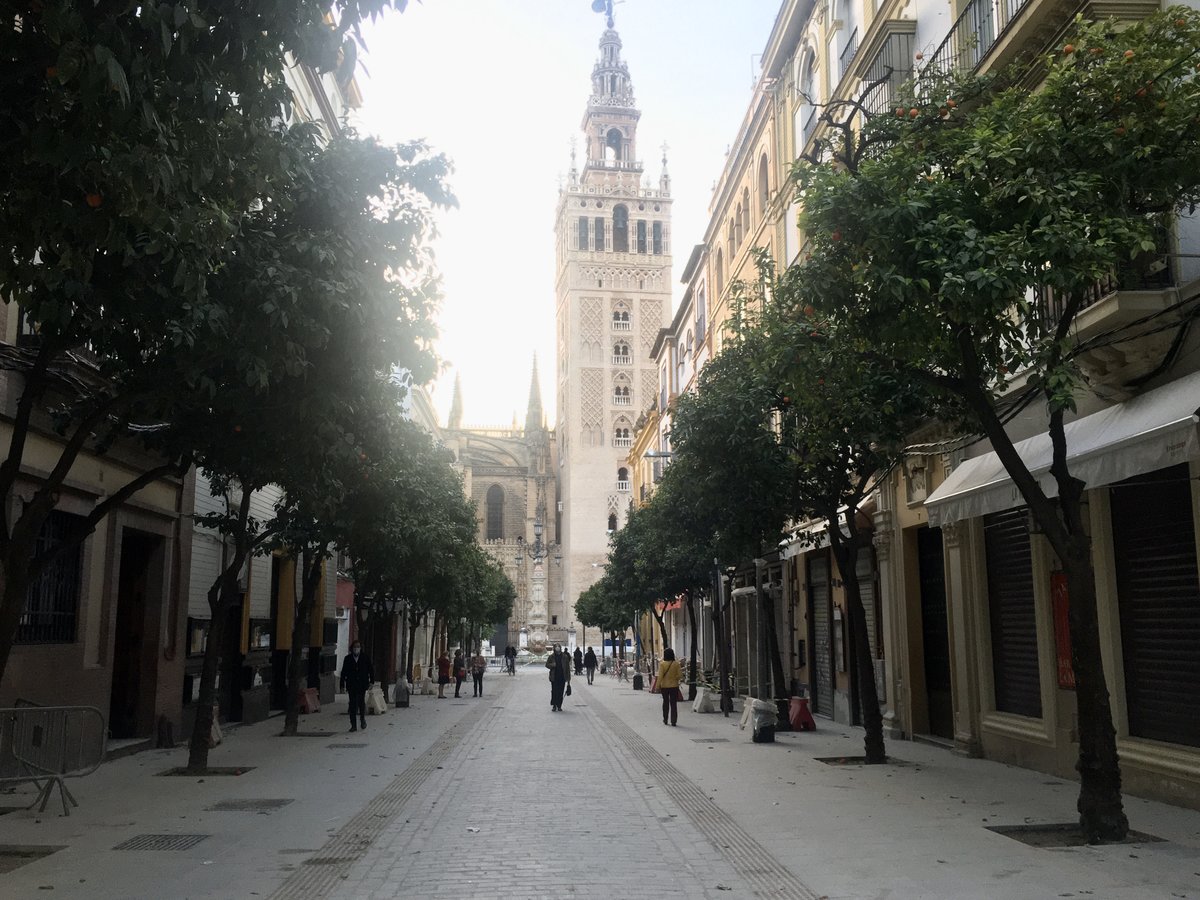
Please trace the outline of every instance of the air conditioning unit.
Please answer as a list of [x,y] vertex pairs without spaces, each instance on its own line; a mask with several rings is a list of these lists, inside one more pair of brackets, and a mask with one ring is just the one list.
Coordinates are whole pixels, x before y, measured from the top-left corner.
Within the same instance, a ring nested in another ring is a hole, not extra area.
[[345,607],[335,607],[335,614],[334,618],[337,620],[349,620],[349,609]]

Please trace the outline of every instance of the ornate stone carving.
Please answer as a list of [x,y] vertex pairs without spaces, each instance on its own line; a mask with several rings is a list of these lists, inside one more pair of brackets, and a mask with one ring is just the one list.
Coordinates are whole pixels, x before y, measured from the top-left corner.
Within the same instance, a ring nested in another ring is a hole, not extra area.
[[596,368],[581,369],[580,375],[581,395],[581,427],[586,434],[591,429],[598,429],[603,425],[604,396],[604,374],[602,369]]

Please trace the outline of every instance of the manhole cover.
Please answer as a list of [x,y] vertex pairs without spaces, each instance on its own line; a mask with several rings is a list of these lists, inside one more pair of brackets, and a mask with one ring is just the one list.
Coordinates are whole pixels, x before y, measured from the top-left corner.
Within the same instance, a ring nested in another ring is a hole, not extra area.
[[702,744],[723,743],[729,742],[728,739],[722,738],[701,738],[697,739],[692,739],[693,742]]
[[[987,826],[988,830],[1037,848],[1060,848],[1086,846],[1087,842],[1078,823],[1058,823],[999,826]],[[1136,844],[1145,843],[1164,842],[1164,839],[1140,832],[1130,830],[1123,841],[1106,843]]]
[[237,799],[221,801],[207,808],[210,811],[245,811],[264,812],[280,808],[295,801],[291,799],[280,799],[265,798],[263,799]]
[[177,851],[190,849],[210,836],[206,834],[146,834],[133,837],[117,845],[112,849],[120,851],[133,850],[156,851]]
[[368,747],[369,745],[365,743],[339,743],[337,744],[326,745],[330,748],[335,749],[359,749]]
[[63,846],[33,845],[0,845],[0,874],[5,874],[27,864],[50,855],[64,848]]

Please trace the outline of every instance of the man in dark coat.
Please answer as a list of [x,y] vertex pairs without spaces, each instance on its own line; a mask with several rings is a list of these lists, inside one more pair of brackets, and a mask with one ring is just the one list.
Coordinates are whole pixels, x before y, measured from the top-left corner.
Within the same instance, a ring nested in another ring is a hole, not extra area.
[[571,665],[570,656],[557,645],[555,645],[552,654],[547,657],[546,666],[549,670],[549,679],[551,687],[551,710],[561,712],[565,689],[569,685]]
[[595,671],[598,665],[596,656],[593,649],[589,647],[584,658],[584,666],[586,670],[588,685],[593,683]]
[[344,658],[340,674],[340,684],[349,695],[350,732],[357,731],[356,710],[361,728],[366,729],[365,704],[365,694],[374,680],[373,670],[370,660],[362,651],[362,643],[356,640],[351,644],[351,654]]
[[584,658],[582,650],[577,646],[573,654],[573,658],[575,669],[575,674],[583,674],[583,666]]

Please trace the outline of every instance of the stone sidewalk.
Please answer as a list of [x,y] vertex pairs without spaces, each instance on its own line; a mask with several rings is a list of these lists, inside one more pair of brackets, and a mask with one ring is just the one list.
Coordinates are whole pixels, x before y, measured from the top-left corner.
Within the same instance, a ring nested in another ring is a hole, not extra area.
[[[1163,842],[1054,850],[1032,848],[988,830],[988,826],[1071,821],[1076,785],[1001,764],[959,758],[935,746],[893,741],[889,748],[899,764],[884,767],[828,766],[815,758],[861,754],[861,732],[819,721],[819,732],[782,735],[774,745],[753,745],[734,719],[682,710],[678,729],[661,725],[659,699],[599,675],[591,688],[578,678],[561,714],[550,712],[545,674],[531,667],[514,678],[490,674],[484,699],[413,697],[411,708],[370,718],[367,731],[347,735],[345,716],[328,711],[302,719],[302,730],[326,735],[282,740],[277,719],[235,731],[212,755],[212,766],[256,767],[237,777],[159,777],[156,773],[183,763],[184,751],[153,751],[110,763],[72,787],[82,806],[69,817],[20,811],[0,815],[0,844],[62,848],[0,876],[0,897],[143,898],[492,897],[739,898],[1200,898],[1200,813],[1127,798],[1131,824]],[[148,846],[176,841],[180,849],[115,849],[139,837]],[[15,860],[0,850],[0,874]],[[0,796],[0,809],[17,799]]]

